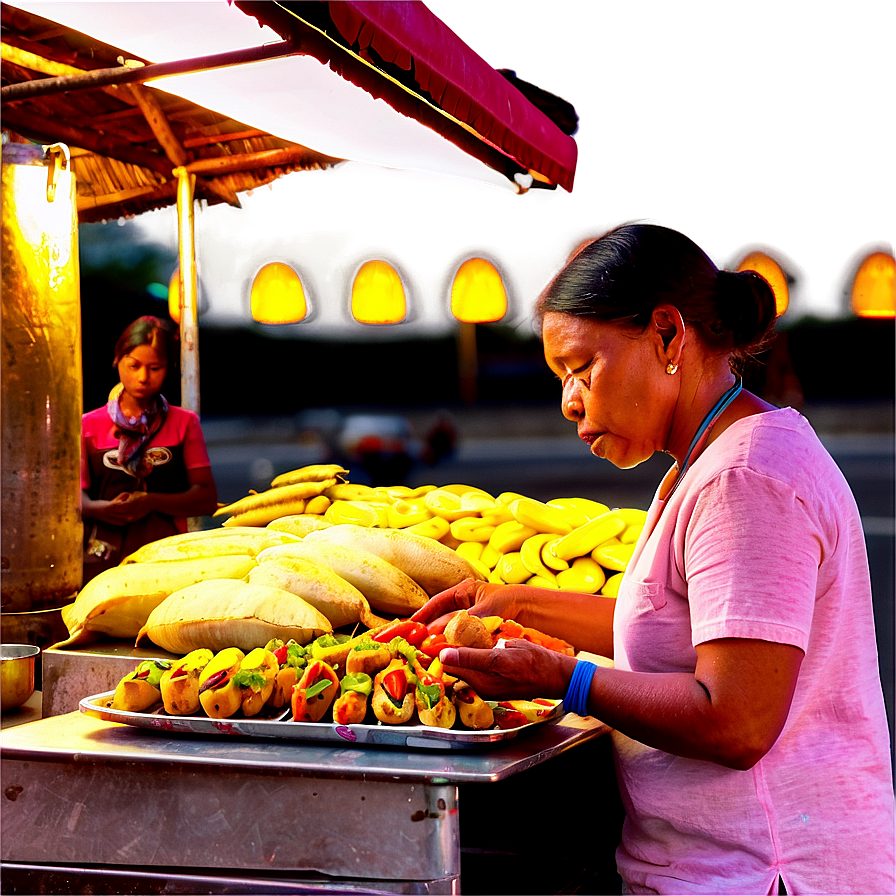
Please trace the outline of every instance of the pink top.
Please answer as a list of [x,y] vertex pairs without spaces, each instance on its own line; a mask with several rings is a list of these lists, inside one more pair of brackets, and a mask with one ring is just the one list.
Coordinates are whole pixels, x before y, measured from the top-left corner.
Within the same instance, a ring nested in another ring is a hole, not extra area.
[[694,672],[696,665],[695,645],[728,636],[794,644],[805,653],[788,719],[775,747],[749,771],[736,771],[705,761],[677,757],[613,732],[617,771],[626,817],[616,863],[631,893],[776,893],[779,874],[789,893],[896,893],[894,874],[894,799],[887,723],[879,676],[868,564],[860,515],[845,479],[804,418],[790,408],[739,419],[700,455],[667,503],[654,498],[644,530],[620,589],[614,623],[615,667],[646,672]]

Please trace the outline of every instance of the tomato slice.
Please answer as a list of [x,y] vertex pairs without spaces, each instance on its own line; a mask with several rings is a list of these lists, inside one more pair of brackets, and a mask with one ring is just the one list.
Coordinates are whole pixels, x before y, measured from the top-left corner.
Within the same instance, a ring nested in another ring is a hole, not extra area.
[[447,637],[443,634],[435,634],[426,636],[419,648],[422,652],[431,658],[437,657],[442,649],[448,645]]
[[395,669],[383,677],[382,684],[384,689],[391,700],[398,706],[402,705],[407,689],[407,677],[403,669]]

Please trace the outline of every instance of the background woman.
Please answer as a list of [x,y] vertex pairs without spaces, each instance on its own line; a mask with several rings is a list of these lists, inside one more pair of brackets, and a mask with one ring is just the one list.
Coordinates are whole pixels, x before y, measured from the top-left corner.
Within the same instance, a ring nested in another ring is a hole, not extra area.
[[167,323],[157,318],[143,315],[125,329],[115,347],[113,363],[121,380],[112,390],[106,405],[82,416],[82,511],[85,533],[84,583],[101,571],[115,564],[145,543],[185,530],[187,517],[209,515],[217,508],[217,494],[203,434],[196,413],[167,403],[161,392],[173,354],[174,339]]
[[471,581],[434,597],[416,616],[438,631],[450,611],[468,607],[476,615],[500,614],[567,640],[577,648],[613,658],[615,668],[601,667],[515,640],[494,651],[450,647],[441,654],[447,670],[493,696],[563,696],[568,709],[598,717],[612,727],[617,776],[627,815],[616,862],[628,892],[699,893],[881,893],[894,893],[894,803],[887,724],[878,671],[869,574],[861,522],[848,484],[804,418],[791,408],[775,408],[742,389],[739,374],[744,359],[768,340],[774,323],[774,295],[757,274],[721,272],[693,242],[675,231],[652,225],[626,225],[578,249],[538,303],[546,361],[562,382],[563,412],[595,455],[627,469],[661,451],[676,461],[656,492],[617,599]]

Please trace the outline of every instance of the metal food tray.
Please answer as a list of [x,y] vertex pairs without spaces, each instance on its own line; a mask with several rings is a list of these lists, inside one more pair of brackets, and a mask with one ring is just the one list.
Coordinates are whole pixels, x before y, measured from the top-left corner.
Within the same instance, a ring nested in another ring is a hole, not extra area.
[[225,719],[213,719],[206,716],[170,716],[161,705],[148,712],[130,712],[109,707],[114,690],[83,698],[80,702],[81,712],[98,719],[156,731],[202,736],[217,735],[283,739],[301,742],[327,742],[346,745],[382,747],[387,746],[444,750],[468,750],[503,742],[541,724],[555,720],[563,714],[563,703],[558,700],[552,710],[541,719],[515,728],[494,728],[483,730],[437,728],[420,724],[387,725],[383,724],[355,724],[343,726],[332,723],[295,722],[290,719],[290,711],[287,707],[278,716],[265,718],[236,716]]

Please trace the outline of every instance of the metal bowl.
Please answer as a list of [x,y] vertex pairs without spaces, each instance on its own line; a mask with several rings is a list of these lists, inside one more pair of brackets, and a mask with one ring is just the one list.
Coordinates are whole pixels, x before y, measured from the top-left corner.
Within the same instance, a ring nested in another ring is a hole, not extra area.
[[3,712],[20,707],[32,696],[35,688],[35,661],[41,649],[33,645],[19,644],[1,644],[0,649],[0,694],[2,701],[0,708]]

